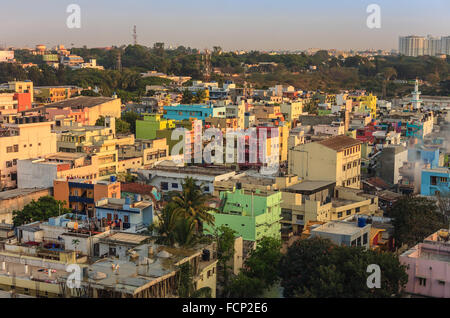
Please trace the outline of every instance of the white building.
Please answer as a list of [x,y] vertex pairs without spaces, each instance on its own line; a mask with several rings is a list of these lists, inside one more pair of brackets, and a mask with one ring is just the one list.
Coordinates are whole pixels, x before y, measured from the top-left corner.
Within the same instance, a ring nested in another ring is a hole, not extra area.
[[186,177],[191,177],[195,180],[197,185],[201,186],[204,192],[210,194],[214,193],[214,181],[221,181],[227,179],[236,174],[236,172],[219,167],[177,166],[160,164],[149,170],[139,170],[139,174],[145,178],[148,184],[157,187],[161,192],[178,191],[182,191],[182,184]]

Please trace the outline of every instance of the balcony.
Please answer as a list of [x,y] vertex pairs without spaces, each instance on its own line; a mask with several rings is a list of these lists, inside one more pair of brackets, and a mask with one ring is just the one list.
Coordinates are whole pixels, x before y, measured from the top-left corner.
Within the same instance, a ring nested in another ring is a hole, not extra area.
[[82,197],[78,196],[69,196],[69,202],[79,202],[89,204],[93,204],[95,203],[93,198]]

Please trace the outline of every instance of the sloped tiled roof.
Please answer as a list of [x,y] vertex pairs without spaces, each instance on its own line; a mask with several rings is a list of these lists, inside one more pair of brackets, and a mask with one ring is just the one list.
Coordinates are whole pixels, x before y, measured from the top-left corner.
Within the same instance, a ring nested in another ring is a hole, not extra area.
[[340,136],[336,136],[317,142],[327,147],[336,151],[340,151],[346,148],[361,144],[362,144],[362,142],[356,139],[349,137],[345,135],[338,135]]

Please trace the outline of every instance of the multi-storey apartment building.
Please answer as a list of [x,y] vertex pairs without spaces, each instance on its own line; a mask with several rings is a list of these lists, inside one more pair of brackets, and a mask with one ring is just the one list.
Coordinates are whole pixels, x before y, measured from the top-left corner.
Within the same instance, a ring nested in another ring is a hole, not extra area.
[[17,161],[23,159],[37,158],[52,153],[56,152],[56,134],[51,131],[52,122],[45,122],[43,117],[36,116],[26,117],[17,118],[15,124],[4,124],[0,131],[0,189],[17,187]]
[[289,163],[289,173],[296,175],[306,180],[318,180],[335,182],[339,186],[354,188],[360,189],[361,179],[361,142],[345,135],[340,135],[316,142],[299,145],[290,150]]

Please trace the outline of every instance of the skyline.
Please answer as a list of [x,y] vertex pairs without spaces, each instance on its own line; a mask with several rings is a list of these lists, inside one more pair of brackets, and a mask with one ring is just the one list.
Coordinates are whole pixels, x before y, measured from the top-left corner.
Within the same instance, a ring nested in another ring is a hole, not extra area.
[[[92,3],[85,0],[58,1],[44,0],[38,2],[25,0],[28,10],[22,10],[23,3],[8,3],[0,13],[0,45],[19,47],[33,47],[37,44],[44,44],[51,47],[57,44],[63,44],[67,47],[81,47],[85,45],[89,47],[98,47],[127,45],[132,43],[133,25],[137,26],[138,44],[149,46],[156,42],[164,42],[167,47],[180,45],[201,49],[220,46],[225,50],[288,50],[292,51],[313,48],[346,50],[379,49],[387,50],[398,49],[398,36],[415,34],[420,35],[446,36],[445,30],[450,30],[450,21],[445,18],[450,9],[450,2],[443,0],[432,0],[427,3],[402,0],[391,3],[386,0],[362,0],[357,2],[350,0],[337,1],[324,0],[313,3],[307,3],[291,0],[284,0],[276,2],[265,0],[248,0],[243,3],[236,0],[230,0],[212,5],[204,0],[186,3],[180,0],[169,0],[164,2],[131,0],[125,3],[114,0],[99,0]],[[366,11],[367,5],[374,3],[381,6],[381,29],[369,29],[366,25],[366,20],[369,15]],[[81,29],[68,29],[65,21],[69,15],[66,11],[67,5],[77,3],[81,9]],[[12,9],[16,14],[8,14]]]

